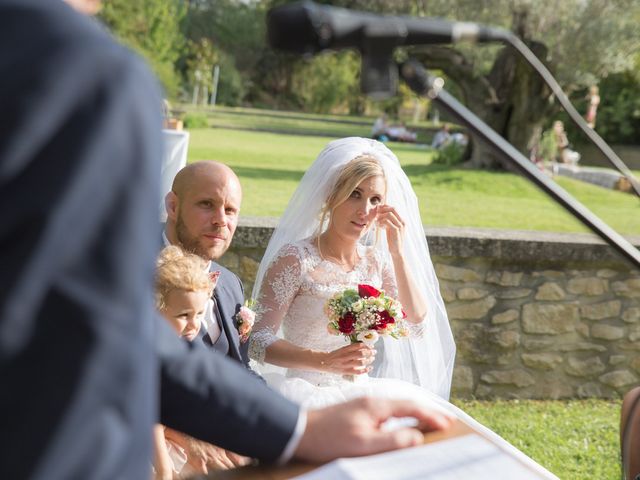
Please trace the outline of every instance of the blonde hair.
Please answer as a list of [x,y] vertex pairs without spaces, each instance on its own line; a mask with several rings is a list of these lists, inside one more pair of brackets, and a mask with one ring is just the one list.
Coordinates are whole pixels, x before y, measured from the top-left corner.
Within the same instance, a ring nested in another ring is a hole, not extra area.
[[214,287],[214,283],[207,270],[207,262],[197,255],[184,252],[179,246],[168,246],[161,251],[157,260],[156,267],[155,287],[156,309],[163,310],[166,306],[167,295],[173,290],[178,289],[190,291],[212,291]]
[[346,201],[361,182],[370,177],[379,176],[383,177],[386,186],[386,179],[383,168],[380,164],[374,157],[367,155],[363,155],[355,158],[346,164],[340,173],[320,213],[320,220],[317,235],[321,234],[328,214],[330,216],[335,208]]

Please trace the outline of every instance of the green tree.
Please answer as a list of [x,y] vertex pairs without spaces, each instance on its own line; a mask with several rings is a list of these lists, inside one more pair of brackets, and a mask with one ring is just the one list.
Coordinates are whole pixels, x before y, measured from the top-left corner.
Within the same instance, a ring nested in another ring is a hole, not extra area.
[[326,113],[340,105],[348,107],[349,93],[355,90],[358,84],[357,68],[357,58],[353,52],[341,52],[339,53],[329,53],[317,56],[306,62],[299,64],[293,78],[292,93],[296,95],[305,110],[318,113]]
[[165,88],[168,96],[173,97],[177,94],[180,83],[180,78],[176,71],[175,66],[185,44],[183,35],[180,28],[180,24],[184,16],[185,9],[182,0],[110,0],[104,4],[100,17],[104,22],[121,41],[135,50],[145,57]]
[[[352,8],[416,15],[440,16],[461,21],[469,21],[505,27],[514,31],[555,74],[559,82],[569,94],[613,73],[630,69],[640,48],[640,30],[637,25],[640,14],[640,2],[632,0],[567,0],[560,2],[549,0],[402,0],[385,1],[345,0],[331,3]],[[441,71],[458,87],[464,103],[492,127],[524,153],[536,127],[542,126],[559,109],[549,90],[532,70],[512,49],[499,46],[462,46],[438,46],[408,48],[409,55],[422,61],[428,68]],[[472,164],[481,167],[496,167],[500,164],[492,152],[481,144],[476,144],[471,159]]]

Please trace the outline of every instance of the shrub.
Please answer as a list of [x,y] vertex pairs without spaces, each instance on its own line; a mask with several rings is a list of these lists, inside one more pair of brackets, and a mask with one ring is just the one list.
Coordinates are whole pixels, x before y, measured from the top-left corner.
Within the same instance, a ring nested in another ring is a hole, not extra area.
[[461,163],[464,157],[465,148],[466,147],[456,142],[449,142],[437,151],[436,155],[433,158],[432,163],[435,164],[447,166],[452,166]]
[[184,127],[193,129],[196,128],[206,128],[210,125],[207,118],[206,115],[198,113],[188,113],[184,118]]

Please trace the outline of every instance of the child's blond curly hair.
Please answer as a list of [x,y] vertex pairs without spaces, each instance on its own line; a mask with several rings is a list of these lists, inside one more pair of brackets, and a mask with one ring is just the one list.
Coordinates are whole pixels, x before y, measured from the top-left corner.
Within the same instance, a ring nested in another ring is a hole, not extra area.
[[184,252],[179,246],[168,246],[161,251],[157,260],[156,267],[155,289],[156,307],[159,310],[163,310],[166,306],[166,300],[169,293],[175,289],[180,289],[190,291],[206,291],[211,292],[215,286],[215,282],[206,269],[207,263],[204,259],[194,254]]

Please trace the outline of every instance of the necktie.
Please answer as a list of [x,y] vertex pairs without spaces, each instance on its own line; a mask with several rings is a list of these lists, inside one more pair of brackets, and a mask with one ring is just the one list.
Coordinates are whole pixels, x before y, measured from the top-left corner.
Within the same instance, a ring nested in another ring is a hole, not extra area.
[[210,338],[212,343],[216,342],[221,334],[220,327],[217,320],[215,298],[211,297],[208,301],[206,306],[204,319],[205,327]]

